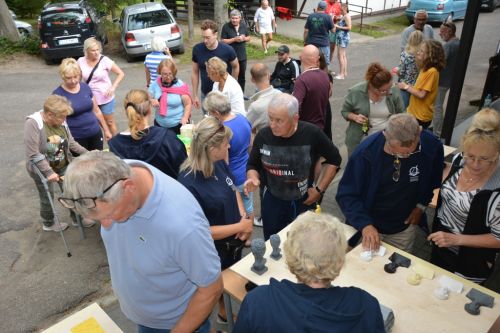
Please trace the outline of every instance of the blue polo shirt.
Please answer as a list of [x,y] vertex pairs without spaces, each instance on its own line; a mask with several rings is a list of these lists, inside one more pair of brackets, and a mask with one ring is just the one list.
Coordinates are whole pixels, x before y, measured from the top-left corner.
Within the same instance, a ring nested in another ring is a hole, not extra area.
[[143,206],[123,223],[116,222],[108,229],[101,227],[101,235],[105,245],[108,259],[113,289],[120,303],[122,312],[135,323],[152,328],[171,329],[184,313],[192,296],[199,287],[205,287],[216,281],[220,274],[220,261],[214,246],[207,220],[196,200],[187,189],[175,180],[148,164],[135,160],[127,160],[128,165],[146,167],[154,176],[154,185]]

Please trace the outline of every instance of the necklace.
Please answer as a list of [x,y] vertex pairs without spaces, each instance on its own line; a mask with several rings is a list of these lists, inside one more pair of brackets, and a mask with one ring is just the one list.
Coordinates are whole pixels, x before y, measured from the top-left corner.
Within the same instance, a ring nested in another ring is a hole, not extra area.
[[308,71],[317,70],[320,68],[316,67],[311,67],[309,68],[308,68],[303,71],[302,70],[302,74]]

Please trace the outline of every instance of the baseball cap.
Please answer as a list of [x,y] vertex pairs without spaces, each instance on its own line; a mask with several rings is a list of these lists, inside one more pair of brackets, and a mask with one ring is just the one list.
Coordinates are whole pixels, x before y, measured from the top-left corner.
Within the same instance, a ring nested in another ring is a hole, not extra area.
[[282,45],[278,47],[277,51],[274,52],[276,53],[290,53],[290,51],[289,47],[285,45]]
[[317,8],[323,10],[325,10],[327,7],[327,5],[325,1],[320,1],[318,4]]

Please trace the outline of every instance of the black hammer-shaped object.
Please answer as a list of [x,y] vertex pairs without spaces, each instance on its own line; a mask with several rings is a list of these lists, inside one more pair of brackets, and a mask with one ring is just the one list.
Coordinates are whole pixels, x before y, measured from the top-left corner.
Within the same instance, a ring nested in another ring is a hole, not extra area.
[[494,303],[494,299],[493,297],[482,292],[474,288],[473,288],[465,295],[473,302],[465,304],[464,308],[469,314],[474,315],[479,315],[480,311],[480,306],[484,306],[492,308]]
[[392,262],[385,265],[384,266],[384,271],[388,273],[395,273],[398,267],[404,267],[408,268],[411,264],[411,260],[408,258],[398,253],[394,252],[388,259]]

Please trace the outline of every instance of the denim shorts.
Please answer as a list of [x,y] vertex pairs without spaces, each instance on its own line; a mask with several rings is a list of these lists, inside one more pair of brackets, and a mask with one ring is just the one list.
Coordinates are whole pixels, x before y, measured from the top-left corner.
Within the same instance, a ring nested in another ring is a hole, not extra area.
[[249,192],[248,196],[244,194],[243,184],[242,184],[238,186],[237,187],[241,195],[246,213],[248,214],[252,214],[254,209],[253,206],[253,192]]
[[98,105],[101,111],[104,115],[110,115],[114,113],[115,109],[115,99],[114,97],[111,101],[105,104]]

